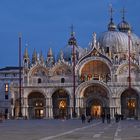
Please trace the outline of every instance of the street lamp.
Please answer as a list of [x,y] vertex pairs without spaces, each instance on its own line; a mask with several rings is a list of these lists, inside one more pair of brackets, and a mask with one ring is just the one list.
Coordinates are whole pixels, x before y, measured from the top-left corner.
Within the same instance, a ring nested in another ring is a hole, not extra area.
[[73,30],[73,26],[71,26],[71,36],[69,40],[68,41],[68,45],[72,46],[72,55],[73,69],[73,115],[72,113],[74,119],[76,116],[76,108],[75,110],[76,106],[75,92],[75,57],[76,53],[75,52],[75,48],[77,45],[76,39],[75,39]]
[[18,117],[21,118],[22,116],[22,109],[21,96],[21,87],[22,89],[21,84],[21,80],[22,82],[21,75],[21,69],[22,71],[21,62],[21,32],[19,35],[19,112]]

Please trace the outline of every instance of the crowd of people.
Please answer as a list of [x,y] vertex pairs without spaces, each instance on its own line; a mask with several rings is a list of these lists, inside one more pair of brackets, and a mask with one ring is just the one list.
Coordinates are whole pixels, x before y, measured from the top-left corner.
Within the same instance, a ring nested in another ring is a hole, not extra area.
[[[106,120],[108,124],[111,122],[111,117],[110,113],[106,113],[106,115],[103,111],[101,115],[102,123],[105,123]],[[83,114],[82,113],[81,118],[82,123],[85,123],[87,121],[89,124],[93,119],[94,118],[90,115],[86,116],[87,115]],[[123,115],[121,115],[116,112],[114,116],[115,117],[115,121],[116,123],[120,121],[121,120],[123,120]]]

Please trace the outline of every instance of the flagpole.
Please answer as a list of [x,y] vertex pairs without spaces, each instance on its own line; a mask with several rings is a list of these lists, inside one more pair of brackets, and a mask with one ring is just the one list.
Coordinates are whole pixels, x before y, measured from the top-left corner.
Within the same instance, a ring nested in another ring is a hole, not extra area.
[[18,117],[21,118],[22,116],[22,103],[21,99],[22,101],[21,94],[21,89],[22,91],[21,87],[22,89],[21,85],[22,84],[21,81],[22,83],[21,73],[22,69],[21,64],[21,42],[22,40],[21,33],[19,33],[19,112]]
[[129,75],[128,79],[129,85],[129,89],[131,89],[131,70],[130,57],[130,45],[131,37],[131,33],[132,32],[128,31],[128,45],[129,57],[128,56],[129,60],[128,58],[129,62]]

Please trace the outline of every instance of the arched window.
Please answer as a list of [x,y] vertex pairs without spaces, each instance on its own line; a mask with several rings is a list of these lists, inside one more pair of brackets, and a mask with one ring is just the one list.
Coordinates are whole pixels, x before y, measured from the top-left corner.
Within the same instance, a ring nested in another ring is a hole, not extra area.
[[65,78],[61,78],[61,83],[65,83]]
[[41,83],[41,79],[39,77],[38,82],[39,83]]

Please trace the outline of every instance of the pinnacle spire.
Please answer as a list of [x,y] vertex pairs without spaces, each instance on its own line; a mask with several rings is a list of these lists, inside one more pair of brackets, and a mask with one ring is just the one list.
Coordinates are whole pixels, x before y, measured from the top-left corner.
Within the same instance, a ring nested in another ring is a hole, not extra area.
[[40,61],[43,65],[44,61],[44,58],[41,50],[40,55]]
[[35,64],[37,60],[37,53],[35,49],[34,49],[32,57],[32,63]]
[[28,51],[27,47],[26,46],[24,54],[24,58],[29,58]]
[[50,47],[47,55],[47,57],[52,57],[53,55],[52,49]]

